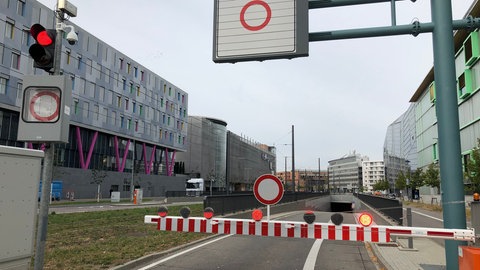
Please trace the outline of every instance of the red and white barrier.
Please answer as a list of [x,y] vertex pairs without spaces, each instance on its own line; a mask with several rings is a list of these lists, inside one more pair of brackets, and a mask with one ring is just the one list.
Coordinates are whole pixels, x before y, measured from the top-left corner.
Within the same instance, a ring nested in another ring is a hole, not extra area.
[[147,224],[156,224],[158,230],[165,231],[194,232],[221,234],[254,235],[259,236],[319,239],[353,241],[363,241],[384,243],[391,242],[391,236],[438,238],[452,240],[470,241],[475,242],[475,235],[473,229],[453,229],[433,228],[390,226],[372,226],[366,227],[359,225],[346,224],[338,225],[327,223],[315,223],[309,224],[305,222],[287,221],[258,221],[243,219],[233,219],[217,218],[209,219],[197,217],[186,218],[174,216],[161,217],[154,215],[146,215],[144,221]]

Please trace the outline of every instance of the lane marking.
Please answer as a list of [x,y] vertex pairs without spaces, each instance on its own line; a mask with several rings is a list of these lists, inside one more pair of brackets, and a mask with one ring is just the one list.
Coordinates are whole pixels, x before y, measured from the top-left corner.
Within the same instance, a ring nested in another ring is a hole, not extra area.
[[313,270],[315,267],[315,265],[319,251],[323,242],[323,239],[317,239],[312,246],[309,253],[307,257],[304,265],[303,270]]
[[165,262],[175,258],[184,254],[192,251],[205,246],[213,243],[217,241],[225,239],[225,238],[233,236],[234,235],[227,235],[223,236],[196,246],[180,252],[165,258],[143,267],[137,270],[146,270]]
[[[443,219],[441,219],[425,214],[420,212],[414,211],[412,209],[412,213],[416,213],[416,214],[424,216],[438,221],[443,222]],[[406,208],[402,208],[405,210],[406,210]]]

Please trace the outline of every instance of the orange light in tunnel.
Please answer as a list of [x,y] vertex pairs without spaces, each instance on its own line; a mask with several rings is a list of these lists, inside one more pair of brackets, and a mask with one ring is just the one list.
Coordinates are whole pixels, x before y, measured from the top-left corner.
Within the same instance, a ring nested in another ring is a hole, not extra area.
[[363,213],[359,216],[358,220],[361,225],[366,227],[371,225],[373,221],[373,218],[371,214],[367,213]]

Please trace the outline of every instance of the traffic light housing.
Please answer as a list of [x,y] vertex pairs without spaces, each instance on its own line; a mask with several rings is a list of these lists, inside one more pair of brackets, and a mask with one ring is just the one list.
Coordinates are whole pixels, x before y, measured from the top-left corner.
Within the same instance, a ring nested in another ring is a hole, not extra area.
[[30,46],[29,51],[30,56],[34,59],[34,67],[42,69],[48,72],[51,72],[51,70],[54,66],[55,49],[56,33],[56,29],[45,29],[42,25],[38,24],[34,24],[30,29],[30,33],[34,39],[35,39],[36,43]]

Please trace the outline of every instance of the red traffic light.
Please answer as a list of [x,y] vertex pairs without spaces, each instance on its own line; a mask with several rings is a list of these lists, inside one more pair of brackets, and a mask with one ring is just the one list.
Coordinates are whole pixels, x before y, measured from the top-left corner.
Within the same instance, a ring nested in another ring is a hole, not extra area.
[[38,24],[34,24],[30,29],[30,33],[34,39],[35,39],[36,43],[30,46],[29,51],[30,56],[34,59],[34,67],[43,69],[49,72],[53,67],[54,62],[55,50],[56,30],[52,29],[45,29],[42,25]]
[[30,28],[30,32],[33,37],[39,45],[44,46],[48,46],[54,43],[54,40],[52,36],[50,36],[48,30],[45,29],[42,25],[38,24],[35,24]]

